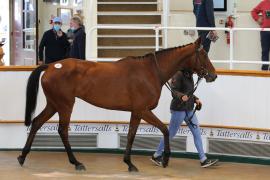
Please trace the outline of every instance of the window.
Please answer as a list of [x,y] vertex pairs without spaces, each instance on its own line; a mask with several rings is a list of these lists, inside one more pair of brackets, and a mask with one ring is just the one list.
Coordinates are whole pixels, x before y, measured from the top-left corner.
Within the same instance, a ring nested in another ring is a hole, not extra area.
[[10,11],[9,1],[2,1],[0,4],[0,10],[1,8],[0,15],[0,42],[3,42],[4,44],[5,45],[1,47],[4,49],[5,54],[3,59],[6,66],[10,64],[10,32],[9,34],[10,28],[9,14],[10,15],[9,9]]
[[217,11],[227,11],[227,0],[214,0],[214,10]]
[[61,0],[60,3],[61,6],[67,6],[69,4],[69,0]]
[[35,51],[36,47],[35,48],[36,44],[36,14],[34,4],[35,6],[35,0],[23,0],[23,49]]
[[81,6],[82,5],[82,1],[84,0],[74,0],[74,1],[73,5],[76,6]]

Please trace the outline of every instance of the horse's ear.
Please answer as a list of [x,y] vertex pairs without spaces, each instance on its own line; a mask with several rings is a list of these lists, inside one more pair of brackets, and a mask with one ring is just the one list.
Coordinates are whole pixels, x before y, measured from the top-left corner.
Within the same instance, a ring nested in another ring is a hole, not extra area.
[[201,46],[202,42],[202,38],[200,37],[195,41],[195,45],[196,49],[199,49]]

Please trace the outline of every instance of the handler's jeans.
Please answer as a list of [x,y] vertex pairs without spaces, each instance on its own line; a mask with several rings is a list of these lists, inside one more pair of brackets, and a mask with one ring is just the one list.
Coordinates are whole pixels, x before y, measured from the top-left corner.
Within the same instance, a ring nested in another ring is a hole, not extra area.
[[[196,115],[194,115],[192,119],[193,124],[197,125],[197,128],[195,128],[191,125],[187,123],[193,135],[195,145],[199,155],[200,161],[202,162],[207,159],[207,158],[204,152],[202,143],[201,134],[200,128],[198,122]],[[180,126],[184,120],[187,120],[185,111],[171,111],[171,118],[169,126],[169,139],[171,140],[176,134],[180,127]],[[156,157],[162,155],[162,153],[164,149],[164,139],[163,137],[160,141],[160,143],[154,156]],[[187,112],[189,117],[192,115],[192,111],[189,111]]]
[[[264,61],[269,62],[269,58],[270,44],[270,32],[268,31],[261,31],[260,33],[261,37],[261,41],[262,53],[262,61]],[[267,70],[269,69],[269,65],[265,64],[262,65],[262,70]]]

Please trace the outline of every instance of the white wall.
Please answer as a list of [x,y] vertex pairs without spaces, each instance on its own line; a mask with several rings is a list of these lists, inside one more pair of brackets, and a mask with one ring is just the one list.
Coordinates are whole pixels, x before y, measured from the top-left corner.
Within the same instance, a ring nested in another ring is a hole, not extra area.
[[[235,55],[234,59],[239,60],[261,60],[261,54],[260,39],[259,32],[237,32],[235,36]],[[193,7],[192,5],[192,1],[188,1],[170,0],[171,4],[170,6],[171,10],[171,14],[169,20],[169,26],[195,26],[195,19],[194,15],[192,11]],[[235,23],[235,27],[259,27],[253,20],[249,12],[261,1],[259,0],[254,0],[250,1],[244,0],[235,0],[238,13],[236,15]],[[216,44],[212,44],[210,54],[211,59],[216,60],[229,60],[229,47],[226,43],[225,34],[224,32],[217,32],[220,38]],[[194,40],[196,37],[192,38],[183,34],[183,31],[175,31],[169,30],[169,46],[176,46],[188,43]],[[215,17],[216,19],[216,27],[224,27],[224,24],[219,24],[220,20],[225,20],[228,15],[232,14],[234,4],[234,0],[228,0],[228,9],[227,13],[223,13],[217,12]],[[246,69],[259,70],[261,65],[234,65],[235,69]],[[227,68],[229,65],[220,64],[216,64],[216,67],[221,68]]]
[[[220,75],[214,83],[207,84],[203,81],[198,88],[196,95],[200,98],[203,103],[203,107],[201,111],[197,113],[198,118],[201,125],[208,125],[207,127],[201,128],[203,142],[206,152],[208,152],[208,138],[212,138],[256,142],[270,142],[270,135],[268,132],[252,130],[236,130],[228,128],[211,128],[209,125],[234,126],[249,128],[257,128],[270,129],[270,113],[269,109],[270,103],[270,78],[258,77],[236,76],[228,76]],[[24,146],[29,130],[22,124],[5,124],[4,120],[18,120],[23,122],[25,105],[25,91],[27,79],[31,72],[6,72],[0,71],[0,83],[2,88],[0,95],[0,149],[21,148]],[[119,124],[101,123],[89,124],[71,123],[69,133],[74,134],[93,133],[98,135],[98,148],[119,148],[119,135],[128,133],[128,125],[120,123],[123,122],[128,122],[130,117],[130,113],[118,111],[111,111],[95,107],[77,99],[72,116],[71,120],[116,121],[120,121]],[[164,87],[158,106],[153,112],[164,122],[169,122],[170,117],[169,108],[171,97],[170,92]],[[187,152],[196,152],[191,133],[186,127],[182,127],[177,134],[179,136],[187,136]],[[140,125],[137,134],[155,136],[161,136],[161,132],[149,125]],[[46,123],[40,131],[42,133],[57,134],[57,124]],[[45,105],[45,98],[41,88],[38,97],[38,105],[36,115],[41,112]],[[88,128],[83,129],[75,129],[81,125]],[[51,119],[58,120],[57,114]],[[100,127],[108,126],[107,131]],[[245,136],[246,132],[251,135]]]
[[[270,128],[270,111],[268,110],[270,105],[270,78],[258,77],[234,76],[228,76],[220,75],[216,81],[216,82],[208,84],[203,81],[200,85],[196,94],[203,101],[203,109],[198,114],[201,124],[212,125],[239,126],[241,127],[260,128]],[[0,96],[0,120],[24,120],[25,98],[25,88],[29,72],[0,72],[0,83],[3,88],[2,88]],[[129,121],[130,117],[130,113],[126,112],[105,110],[88,104],[81,100],[77,99],[71,119],[76,120],[104,120],[125,121]],[[169,108],[171,96],[168,90],[164,86],[159,103],[159,105],[154,111],[157,116],[164,122],[169,122],[170,117]],[[41,89],[38,98],[38,107],[36,112],[36,116],[45,107],[45,98]],[[57,120],[57,116],[51,118]]]
[[97,31],[90,32],[90,29],[95,26],[97,25],[97,0],[85,0],[84,12],[85,14],[85,22],[87,38],[86,45],[86,59],[90,60],[90,57],[97,57]]

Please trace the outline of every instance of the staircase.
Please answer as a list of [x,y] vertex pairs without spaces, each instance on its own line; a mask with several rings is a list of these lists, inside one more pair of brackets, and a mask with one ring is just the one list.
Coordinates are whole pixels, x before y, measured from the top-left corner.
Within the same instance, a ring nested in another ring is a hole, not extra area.
[[[121,26],[150,26],[152,27],[161,24],[161,13],[157,12],[158,5],[157,0],[98,0],[98,25],[100,26],[104,25]],[[141,56],[147,53],[155,51],[155,31],[151,30],[141,30],[133,29],[129,30],[125,29],[98,29],[98,58],[120,58],[128,56]],[[162,38],[160,34],[160,46],[162,43]]]

